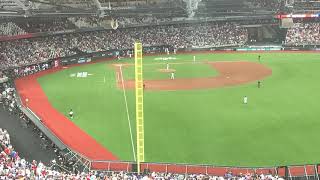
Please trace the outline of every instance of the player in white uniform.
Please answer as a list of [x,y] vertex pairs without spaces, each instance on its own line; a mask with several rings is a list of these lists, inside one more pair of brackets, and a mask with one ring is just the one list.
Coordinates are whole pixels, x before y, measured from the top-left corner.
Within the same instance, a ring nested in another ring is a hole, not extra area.
[[72,120],[74,116],[74,114],[72,110],[73,109],[70,109],[69,116]]
[[171,79],[174,80],[175,78],[175,73],[173,72],[171,72]]
[[247,104],[248,102],[248,97],[246,96],[244,96],[243,101],[244,104]]
[[169,70],[169,64],[167,63],[166,65],[166,69]]

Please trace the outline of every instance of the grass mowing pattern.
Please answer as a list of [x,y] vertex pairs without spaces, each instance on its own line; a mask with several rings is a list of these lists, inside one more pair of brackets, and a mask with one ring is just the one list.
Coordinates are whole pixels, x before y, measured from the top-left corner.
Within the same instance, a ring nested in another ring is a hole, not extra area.
[[[320,161],[319,153],[320,145],[318,138],[320,131],[320,123],[318,114],[320,94],[319,95],[320,86],[317,82],[320,77],[320,62],[317,54],[281,53],[267,53],[262,55],[262,62],[273,69],[273,75],[263,81],[262,88],[258,89],[255,83],[232,87],[207,90],[145,92],[145,110],[146,160],[160,162],[199,163],[206,163],[218,165],[253,166],[268,166],[290,164],[316,163]],[[67,69],[57,73],[42,77],[38,80],[55,108],[67,115],[70,108],[74,108],[75,116],[74,122],[110,150],[122,160],[133,160],[129,131],[122,91],[115,87],[115,72],[108,64],[113,62],[106,62]],[[246,54],[196,54],[197,61],[216,60],[236,60],[257,61],[258,54],[252,53]],[[132,125],[134,125],[134,91],[127,91],[128,102]],[[71,78],[70,74],[77,72],[87,72],[94,75],[83,78]],[[176,55],[179,59],[170,62],[192,61],[194,55]],[[243,95],[248,96],[249,103],[245,105],[241,104]],[[145,57],[145,63],[152,63],[154,57]]]

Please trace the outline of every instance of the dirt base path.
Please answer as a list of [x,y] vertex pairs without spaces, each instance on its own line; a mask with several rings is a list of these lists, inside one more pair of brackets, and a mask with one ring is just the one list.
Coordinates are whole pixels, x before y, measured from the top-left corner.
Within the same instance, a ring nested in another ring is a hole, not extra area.
[[[217,77],[195,78],[180,78],[172,80],[171,79],[153,80],[145,80],[145,90],[181,90],[204,89],[217,88],[227,86],[233,86],[243,84],[260,80],[272,74],[272,70],[264,65],[258,63],[241,61],[242,62],[206,62],[220,73]],[[134,80],[124,80],[124,85],[126,89],[134,89],[135,85]],[[122,81],[118,81],[117,85],[122,90]],[[117,72],[120,73],[120,68],[117,68]],[[176,75],[178,76],[178,72]]]
[[159,72],[164,73],[171,73],[177,71],[174,69],[158,69]]

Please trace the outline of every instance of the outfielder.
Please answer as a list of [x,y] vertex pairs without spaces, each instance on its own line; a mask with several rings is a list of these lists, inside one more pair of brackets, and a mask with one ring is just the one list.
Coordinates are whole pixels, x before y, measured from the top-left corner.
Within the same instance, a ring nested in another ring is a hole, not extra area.
[[169,70],[169,64],[167,63],[166,65],[166,69]]
[[257,85],[259,89],[261,86],[261,81],[260,82],[259,80]]
[[248,102],[248,97],[246,96],[244,96],[243,101],[244,104],[247,104]]

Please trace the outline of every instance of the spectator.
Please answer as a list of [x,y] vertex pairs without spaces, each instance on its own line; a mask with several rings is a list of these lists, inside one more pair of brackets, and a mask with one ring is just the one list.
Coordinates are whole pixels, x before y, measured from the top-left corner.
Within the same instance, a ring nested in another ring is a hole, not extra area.
[[288,31],[286,37],[285,44],[288,45],[292,46],[307,45],[320,45],[320,23],[295,23],[293,28],[288,29]]
[[247,30],[232,23],[224,23],[220,24],[214,23],[207,23],[205,24],[193,24],[171,25],[162,26],[140,27],[133,28],[112,30],[67,34],[40,38],[26,39],[4,42],[0,42],[0,48],[4,50],[0,54],[0,69],[3,69],[37,63],[44,62],[54,58],[70,56],[76,54],[79,50],[83,52],[89,52],[105,51],[111,49],[131,49],[135,41],[139,40],[146,46],[172,45],[176,50],[177,48],[198,47],[215,47],[222,46],[243,45],[247,40]]
[[18,26],[26,31],[26,32],[31,33],[44,32],[48,32],[65,31],[71,29],[75,29],[75,27],[72,22],[71,22],[66,18],[60,18],[48,19],[44,19],[38,18],[34,19],[30,18],[32,19],[28,19],[21,21],[17,21],[15,22],[17,25]]
[[9,22],[8,23],[4,23],[0,24],[0,36],[10,36],[21,35],[26,33],[22,28],[18,27],[15,23]]
[[280,9],[282,4],[281,1],[282,0],[249,0],[252,4],[254,7],[264,9],[269,9],[273,11],[276,11]]

